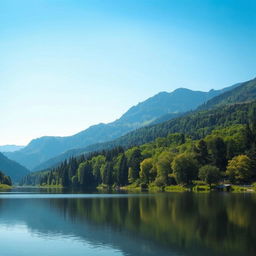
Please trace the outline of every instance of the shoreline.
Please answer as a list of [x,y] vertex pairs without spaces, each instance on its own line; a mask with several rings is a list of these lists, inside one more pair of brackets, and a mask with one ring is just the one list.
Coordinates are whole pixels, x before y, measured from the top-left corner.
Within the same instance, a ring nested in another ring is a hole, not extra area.
[[[89,188],[84,191],[92,191],[111,192],[116,192],[120,191],[127,192],[166,192],[170,193],[175,192],[175,193],[180,192],[205,193],[216,192],[244,193],[256,193],[256,186],[231,185],[230,184],[229,189],[221,189],[216,186],[211,186],[203,184],[197,185],[187,185],[189,186],[173,185],[159,187],[152,185],[146,188],[141,188],[143,187],[133,184],[125,186],[119,187],[108,187],[104,185],[97,186],[96,188]],[[79,191],[79,190],[83,191],[84,190],[80,188],[70,187],[65,187],[57,185],[51,186],[9,186],[4,184],[0,184],[0,190],[21,189],[58,189],[62,190],[63,189],[71,189]]]
[[4,184],[0,184],[0,190],[8,190],[13,188],[13,186],[11,186]]

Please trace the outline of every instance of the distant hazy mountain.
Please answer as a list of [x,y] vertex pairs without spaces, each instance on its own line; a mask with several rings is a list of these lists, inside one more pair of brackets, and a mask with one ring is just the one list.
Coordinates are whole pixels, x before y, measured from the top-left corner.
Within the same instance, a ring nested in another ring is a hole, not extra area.
[[20,178],[29,173],[29,170],[27,169],[23,166],[14,161],[9,159],[1,153],[0,154],[0,171],[1,171],[6,175],[11,177],[12,181],[16,182],[17,180],[18,182]]
[[208,92],[194,91],[183,88],[177,89],[170,93],[162,92],[129,109],[120,119],[108,124],[100,124],[92,126],[81,132],[72,136],[64,137],[43,137],[33,140],[24,148],[16,152],[7,152],[5,155],[32,170],[36,166],[69,150],[78,148],[82,148],[92,144],[109,141],[119,137],[131,131],[153,123],[159,118],[168,114],[170,119],[174,117],[179,113],[185,112],[196,108],[208,100],[234,87],[229,87],[222,90],[211,90]]
[[24,148],[24,146],[12,145],[2,145],[4,146],[0,146],[0,152],[12,152],[17,151],[23,148]]

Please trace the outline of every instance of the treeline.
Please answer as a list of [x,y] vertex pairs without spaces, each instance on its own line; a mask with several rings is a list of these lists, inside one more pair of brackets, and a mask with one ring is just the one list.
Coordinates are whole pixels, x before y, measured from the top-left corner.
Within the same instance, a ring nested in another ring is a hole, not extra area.
[[[124,186],[130,184],[140,185],[146,187],[152,184],[159,186],[174,184],[188,184],[195,180],[202,180],[210,184],[225,180],[235,183],[249,183],[255,181],[256,162],[255,158],[256,124],[256,102],[244,103],[224,106],[213,110],[194,112],[179,118],[154,126],[141,129],[124,136],[109,145],[110,149],[101,151],[65,161],[56,168],[49,171],[33,173],[23,178],[20,184],[29,185],[50,185],[67,187],[72,186],[85,188],[94,187],[102,184],[109,187],[116,186]],[[99,149],[105,144],[94,146]],[[143,141],[153,141],[153,142],[142,144]],[[129,145],[135,145],[128,149]],[[126,147],[120,147],[115,144],[120,145]]]
[[236,124],[246,124],[250,120],[256,118],[252,115],[256,112],[256,101],[253,102],[241,103],[223,106],[216,109],[189,112],[177,118],[155,125],[145,127],[131,132],[113,141],[91,145],[85,148],[84,147],[84,152],[92,152],[101,150],[114,148],[120,146],[127,148],[144,144],[152,141],[159,137],[165,137],[169,134],[179,132],[187,135],[194,139],[200,139],[211,133],[213,129],[230,126]]
[[109,187],[119,187],[131,184],[139,185],[145,188],[150,185],[163,186],[174,184],[189,184],[196,180],[201,180],[211,184],[226,180],[233,183],[244,184],[250,183],[256,180],[256,129],[251,117],[250,122],[244,125],[240,124],[236,124],[225,128],[215,129],[208,135],[198,140],[183,133],[172,133],[165,137],[159,137],[153,142],[134,147],[127,150],[120,147],[92,154],[78,158],[72,158],[68,161],[63,162],[60,166],[52,170],[38,173],[34,173],[23,178],[21,185],[60,185],[66,187],[72,186],[84,188],[92,188],[101,185]]
[[70,151],[66,154],[61,155],[58,159],[52,159],[48,161],[46,166],[41,166],[42,169],[48,168],[48,166],[53,166],[62,161],[69,158],[70,155],[76,155],[87,154],[90,152],[94,152],[108,149],[112,149],[120,146],[126,149],[154,141],[157,137],[165,137],[169,134],[178,132],[183,133],[193,139],[198,140],[210,134],[215,128],[227,127],[236,124],[245,124],[254,118],[256,111],[256,101],[251,102],[223,106],[213,110],[203,110],[191,112],[184,114],[180,117],[155,125],[144,127],[129,133],[115,140],[109,142],[94,144],[82,149],[75,149]]
[[12,182],[10,177],[5,175],[4,173],[0,171],[0,184],[2,184],[12,186]]

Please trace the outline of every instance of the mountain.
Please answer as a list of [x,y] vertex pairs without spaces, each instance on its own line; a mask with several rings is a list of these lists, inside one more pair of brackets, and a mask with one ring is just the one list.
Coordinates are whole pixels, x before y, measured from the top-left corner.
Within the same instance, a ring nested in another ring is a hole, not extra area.
[[256,99],[256,78],[253,79],[239,84],[233,89],[225,92],[211,99],[201,106],[200,105],[199,109],[209,109],[213,107],[217,107],[228,104],[243,102],[248,102],[252,101]]
[[[86,151],[91,153],[63,162],[54,168],[39,172],[34,172],[22,179],[20,184],[31,185],[60,185],[65,187],[74,186],[85,189],[102,185],[110,187],[114,185],[123,186],[130,184],[137,186],[141,184],[145,188],[154,182],[155,186],[161,187],[172,184],[191,184],[192,180],[202,180],[211,184],[212,180],[205,180],[205,170],[212,170],[216,175],[215,184],[222,180],[221,173],[232,182],[239,184],[250,184],[256,181],[255,170],[254,166],[256,162],[255,154],[256,132],[255,126],[256,120],[256,99],[255,101],[234,103],[221,106],[208,110],[195,111],[181,117],[154,126],[142,128],[110,143],[104,143],[88,147]],[[241,159],[245,162],[248,173],[244,175],[244,169],[238,167]],[[234,175],[234,172],[241,172],[241,175]]]
[[[152,125],[147,126],[128,133],[114,140],[108,142],[93,144],[83,148],[72,149],[35,167],[34,170],[43,170],[59,164],[60,162],[73,156],[77,156],[82,154],[105,149],[110,149],[118,146],[122,146],[126,148],[137,145],[149,142],[158,137],[165,137],[169,133],[180,132],[187,133],[196,138],[197,138],[208,133],[217,126],[222,126],[239,123],[244,123],[248,120],[239,114],[246,112],[248,105],[233,105],[231,104],[251,101],[256,98],[256,79],[254,79],[243,83],[240,83],[223,90],[223,93],[211,99],[204,104],[199,106],[197,110],[185,113],[180,113],[175,116],[172,114],[168,114],[164,115],[152,122]],[[225,106],[221,107],[220,103],[224,104],[227,103]],[[215,107],[219,107],[218,111],[214,110]],[[221,113],[226,113],[220,118]],[[181,89],[181,91],[185,91],[186,90]]]
[[173,114],[183,113],[195,109],[202,104],[215,97],[238,86],[239,84],[234,85],[220,90],[210,90],[209,92],[195,91],[189,89],[183,88],[179,88],[170,93],[165,92],[161,92],[156,95],[137,105],[131,108],[118,120],[115,122],[127,123],[131,122],[134,123],[138,122],[137,119],[141,123],[145,122],[150,124],[154,122],[161,117],[165,116],[169,116],[169,119],[174,118]]
[[2,171],[5,175],[10,176],[13,182],[16,182],[20,180],[20,178],[28,174],[29,172],[30,171],[18,163],[5,157],[1,152],[0,154],[0,171]]
[[217,127],[223,127],[236,124],[244,124],[247,122],[250,103],[245,103],[243,104],[239,104],[229,105],[212,110],[202,111],[187,114],[179,118],[170,120],[159,124],[145,127],[131,132],[112,141],[90,145],[84,148],[70,150],[58,156],[43,163],[35,168],[35,170],[41,170],[50,168],[56,166],[61,162],[71,157],[78,156],[82,154],[86,154],[92,152],[111,149],[119,146],[127,148],[150,142],[159,137],[165,137],[170,133],[182,132],[189,135],[194,139],[198,139],[208,134]]
[[4,153],[7,157],[16,161],[30,169],[34,169],[37,166],[48,160],[66,152],[67,151],[72,149],[83,148],[89,145],[110,141],[123,135],[129,132],[150,124],[157,122],[157,119],[168,114],[168,118],[172,118],[178,116],[176,115],[194,109],[208,100],[216,96],[237,86],[236,85],[220,90],[210,90],[209,92],[193,91],[188,89],[180,88],[170,93],[162,92],[129,109],[121,118],[111,123],[94,125],[83,131],[72,136],[64,137],[43,137],[33,140],[24,148],[16,152],[10,152]]
[[12,152],[17,151],[23,148],[24,148],[24,146],[12,145],[2,145],[4,146],[0,146],[0,152]]

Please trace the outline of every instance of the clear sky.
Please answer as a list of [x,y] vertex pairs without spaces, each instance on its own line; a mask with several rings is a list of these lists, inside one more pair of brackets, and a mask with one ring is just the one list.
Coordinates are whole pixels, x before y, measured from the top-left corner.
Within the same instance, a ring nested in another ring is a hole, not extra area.
[[197,90],[218,89],[256,77],[256,0],[250,0],[46,0],[0,0],[0,108],[1,115],[0,130],[0,145],[9,144],[27,144],[31,139],[46,135],[71,135],[99,122],[109,122],[118,118],[130,107],[161,91],[171,91],[179,87],[184,87]]

